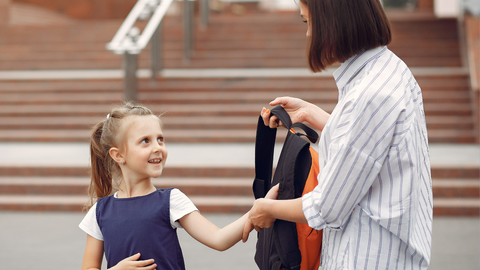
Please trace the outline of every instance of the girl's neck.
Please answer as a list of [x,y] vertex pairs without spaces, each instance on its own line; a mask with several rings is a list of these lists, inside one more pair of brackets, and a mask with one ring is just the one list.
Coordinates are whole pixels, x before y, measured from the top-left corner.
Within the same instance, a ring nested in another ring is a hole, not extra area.
[[132,183],[128,181],[123,180],[120,185],[119,192],[118,190],[117,197],[120,198],[127,198],[143,196],[147,195],[155,191],[156,189],[149,179]]

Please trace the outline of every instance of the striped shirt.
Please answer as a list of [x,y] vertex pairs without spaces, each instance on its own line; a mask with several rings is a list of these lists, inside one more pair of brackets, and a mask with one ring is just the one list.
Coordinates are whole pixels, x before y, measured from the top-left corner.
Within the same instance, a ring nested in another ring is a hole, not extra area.
[[337,269],[427,269],[430,261],[433,205],[428,142],[421,90],[406,64],[386,47],[379,47],[355,56],[341,64],[334,74],[339,91],[339,100],[323,130],[319,144],[319,160],[320,166],[319,183],[315,190],[303,196],[303,211],[310,227],[323,230],[322,265],[324,270]]

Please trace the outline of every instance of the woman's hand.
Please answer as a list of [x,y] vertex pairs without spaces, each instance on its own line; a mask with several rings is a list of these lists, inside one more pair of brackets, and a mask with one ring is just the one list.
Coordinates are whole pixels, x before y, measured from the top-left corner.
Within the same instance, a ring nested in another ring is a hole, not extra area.
[[248,213],[248,217],[244,225],[242,240],[243,242],[247,241],[249,233],[253,228],[257,231],[259,231],[263,228],[267,228],[271,227],[274,223],[276,219],[269,213],[267,205],[273,200],[261,198],[261,199],[256,199],[252,208]]
[[[245,223],[242,238],[244,243],[247,239],[249,234],[252,229],[259,231],[263,228],[268,228],[272,226],[277,218],[278,219],[299,223],[307,223],[302,210],[302,197],[289,200],[275,200],[263,198],[256,200],[252,208],[248,213],[248,217]],[[274,186],[272,190],[279,186]]]
[[138,253],[136,254],[131,256],[121,261],[116,265],[113,267],[109,269],[112,270],[135,270],[139,269],[144,270],[151,270],[156,269],[157,264],[154,264],[154,260],[152,259],[139,261],[140,255],[142,254]]
[[[298,122],[302,122],[306,121],[307,113],[307,108],[310,103],[297,98],[289,97],[280,97],[270,102],[270,106],[282,105],[289,114],[291,119],[292,119],[292,123]],[[262,117],[265,125],[271,128],[276,128],[279,126],[283,126],[283,123],[279,122],[278,118],[275,116],[270,117],[270,110],[263,108],[261,112]]]
[[[307,122],[319,130],[323,130],[323,128],[327,121],[330,115],[322,109],[315,105],[298,98],[288,97],[278,97],[268,104],[272,106],[281,105],[286,110],[290,117],[293,123],[300,122]],[[279,120],[276,116],[269,117],[271,113],[269,109],[263,108],[261,112],[262,117],[265,125],[271,128],[276,128],[279,126],[285,126]]]

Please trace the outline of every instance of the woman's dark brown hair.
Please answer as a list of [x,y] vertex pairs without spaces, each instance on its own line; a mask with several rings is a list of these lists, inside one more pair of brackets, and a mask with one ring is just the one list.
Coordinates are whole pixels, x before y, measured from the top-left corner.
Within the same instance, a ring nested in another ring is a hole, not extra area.
[[343,62],[351,57],[364,51],[389,44],[391,41],[391,34],[390,25],[382,6],[379,0],[300,0],[308,9],[310,16],[308,19],[311,26],[311,36],[308,48],[308,60],[310,68],[313,72],[318,72],[337,62]]
[[[89,202],[84,207],[88,209],[100,198],[111,195],[118,186],[122,178],[120,167],[109,154],[110,148],[115,147],[121,149],[125,142],[124,137],[128,127],[124,125],[124,119],[130,116],[154,115],[150,109],[139,105],[135,105],[131,103],[124,103],[122,107],[115,108],[109,113],[107,117],[98,123],[93,127],[90,142],[91,174],[91,180],[88,191],[90,198]],[[161,119],[158,116],[158,121],[162,127]]]

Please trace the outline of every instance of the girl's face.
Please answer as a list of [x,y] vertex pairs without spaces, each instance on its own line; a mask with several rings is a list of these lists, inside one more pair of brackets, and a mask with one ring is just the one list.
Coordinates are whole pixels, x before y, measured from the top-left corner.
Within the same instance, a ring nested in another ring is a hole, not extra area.
[[311,29],[310,16],[308,8],[302,1],[299,1],[300,9],[300,15],[303,19],[304,23],[305,23],[308,25],[306,35],[307,37],[311,37],[311,33],[312,33]]
[[124,123],[128,129],[125,134],[126,144],[126,148],[122,153],[126,164],[121,166],[124,179],[127,178],[138,180],[144,178],[157,177],[161,175],[163,170],[168,153],[164,141],[164,136],[157,117],[152,115],[147,115],[143,116],[129,116]]

